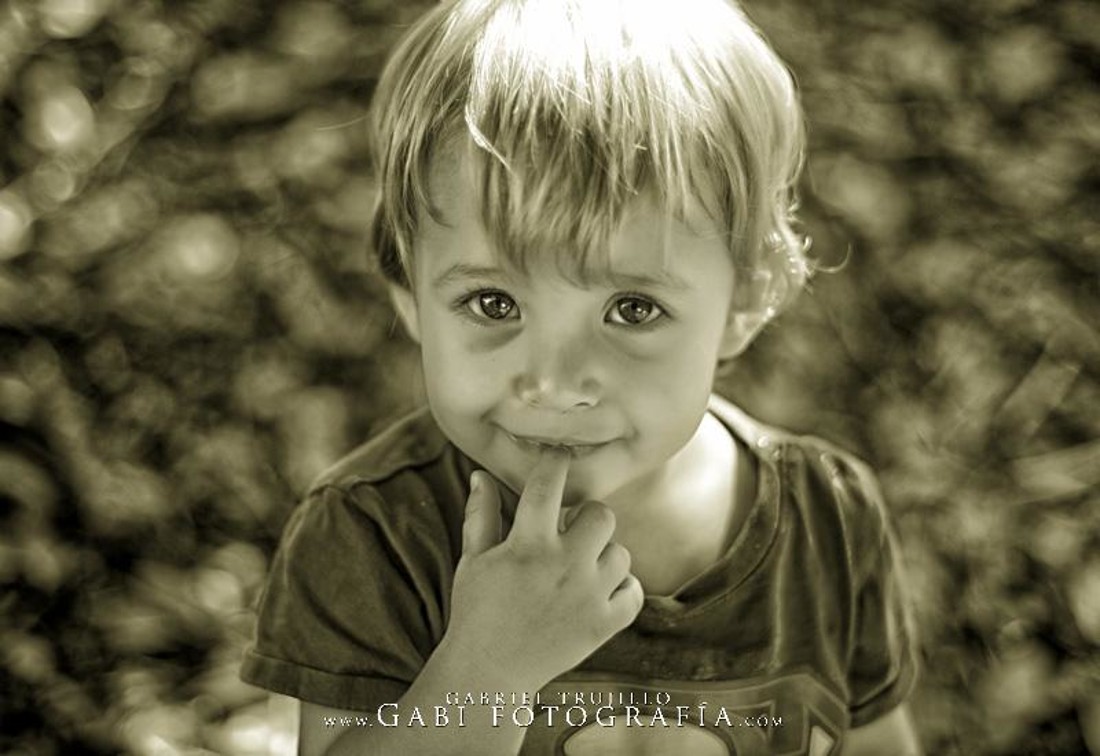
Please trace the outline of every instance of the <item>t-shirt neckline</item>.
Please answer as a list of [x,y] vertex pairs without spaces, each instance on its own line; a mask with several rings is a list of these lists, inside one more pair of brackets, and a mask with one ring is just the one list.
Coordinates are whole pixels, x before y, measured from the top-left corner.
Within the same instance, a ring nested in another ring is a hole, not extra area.
[[756,494],[739,531],[723,554],[710,566],[686,582],[670,595],[647,595],[640,618],[652,620],[676,621],[703,611],[732,594],[759,566],[774,542],[779,523],[779,467],[783,448],[776,440],[774,433],[759,424],[730,402],[713,394],[708,408],[730,432],[741,450],[748,450],[755,464]]

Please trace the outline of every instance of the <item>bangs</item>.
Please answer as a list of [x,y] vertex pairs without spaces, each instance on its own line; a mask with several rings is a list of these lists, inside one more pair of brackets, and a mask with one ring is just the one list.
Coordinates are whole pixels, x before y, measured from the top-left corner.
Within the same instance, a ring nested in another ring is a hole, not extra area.
[[[477,146],[465,150],[465,157],[472,166],[482,226],[497,255],[510,266],[526,274],[532,266],[553,265],[566,279],[579,283],[603,280],[609,273],[611,238],[621,226],[628,210],[639,201],[665,218],[666,239],[671,232],[672,219],[687,223],[699,215],[689,216],[688,207],[702,205],[706,196],[701,186],[706,177],[701,171],[665,172],[654,161],[655,151],[643,140],[634,140],[624,152],[598,140],[594,133],[565,132],[566,125],[547,121],[540,131],[543,137],[511,141],[511,135],[489,128],[494,140],[482,131],[468,143],[473,146],[482,140],[506,159]],[[711,201],[705,208],[706,219],[711,219],[718,203]],[[706,164],[699,158],[697,167]]]
[[700,207],[708,224],[726,235],[737,265],[754,268],[768,235],[781,237],[790,210],[792,186],[801,165],[801,118],[789,73],[735,6],[722,0],[685,0],[675,3],[622,0],[500,0],[443,3],[418,24],[393,56],[376,93],[374,133],[383,176],[378,220],[392,233],[393,252],[407,278],[418,219],[426,212],[442,224],[428,191],[431,166],[456,146],[471,164],[482,225],[501,258],[521,270],[548,261],[573,280],[588,281],[606,274],[609,244],[631,204],[644,197],[668,218],[692,224]]

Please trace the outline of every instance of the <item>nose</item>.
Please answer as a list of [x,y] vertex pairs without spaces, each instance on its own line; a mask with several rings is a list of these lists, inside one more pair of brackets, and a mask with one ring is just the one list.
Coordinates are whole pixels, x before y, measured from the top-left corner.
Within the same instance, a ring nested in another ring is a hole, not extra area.
[[514,390],[520,401],[534,408],[550,411],[564,412],[593,407],[599,403],[601,390],[593,353],[583,336],[560,330],[554,333],[544,332],[530,341],[525,368],[514,378]]

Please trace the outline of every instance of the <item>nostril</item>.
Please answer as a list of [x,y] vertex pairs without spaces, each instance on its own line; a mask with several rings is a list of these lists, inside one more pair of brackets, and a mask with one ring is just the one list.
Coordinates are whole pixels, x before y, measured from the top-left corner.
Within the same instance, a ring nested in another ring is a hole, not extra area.
[[544,397],[549,391],[545,381],[537,379],[532,376],[522,376],[517,380],[516,389],[516,393],[522,401],[533,406],[537,406],[544,401]]
[[529,406],[541,409],[564,412],[579,409],[594,407],[598,402],[597,392],[591,381],[580,381],[575,384],[545,377],[539,378],[530,375],[520,377],[516,383],[516,394],[520,401]]

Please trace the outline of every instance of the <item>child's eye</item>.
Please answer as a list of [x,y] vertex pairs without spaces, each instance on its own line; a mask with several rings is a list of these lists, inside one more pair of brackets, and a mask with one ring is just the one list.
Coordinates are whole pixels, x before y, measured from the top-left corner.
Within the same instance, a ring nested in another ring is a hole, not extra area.
[[476,316],[491,320],[500,320],[513,319],[518,316],[518,309],[514,300],[505,293],[498,291],[483,291],[472,294],[462,303]]
[[660,306],[648,299],[636,296],[626,296],[618,299],[614,302],[606,317],[608,321],[616,324],[636,326],[650,324],[664,316],[664,311]]

